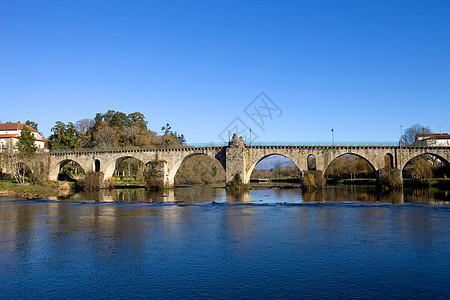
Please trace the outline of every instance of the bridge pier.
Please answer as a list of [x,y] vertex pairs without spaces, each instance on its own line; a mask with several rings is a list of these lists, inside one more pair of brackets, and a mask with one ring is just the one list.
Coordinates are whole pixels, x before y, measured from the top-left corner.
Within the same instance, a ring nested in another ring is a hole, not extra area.
[[226,166],[225,170],[226,176],[226,182],[227,186],[233,186],[237,188],[249,183],[249,177],[247,174],[250,170],[248,155],[248,149],[246,148],[242,137],[238,138],[236,134],[234,134],[232,140],[226,150]]
[[150,188],[156,189],[173,188],[174,186],[174,176],[170,176],[169,173],[168,165],[167,161],[158,160],[154,160],[147,163],[147,170],[145,174],[146,180],[146,186]]

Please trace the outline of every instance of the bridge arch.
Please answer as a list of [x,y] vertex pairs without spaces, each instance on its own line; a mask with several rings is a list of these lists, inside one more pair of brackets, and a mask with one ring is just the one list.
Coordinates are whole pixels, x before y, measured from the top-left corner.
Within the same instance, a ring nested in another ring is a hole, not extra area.
[[368,164],[371,168],[373,170],[374,174],[376,173],[377,169],[372,162],[362,155],[356,153],[350,152],[345,152],[347,153],[343,153],[333,158],[326,166],[326,167],[323,172],[324,175],[329,173],[330,170],[329,170],[332,165],[336,160],[345,156],[348,155],[354,156],[364,160],[364,161],[368,163]]
[[316,170],[317,168],[317,162],[316,158],[314,154],[310,154],[309,156],[308,154],[307,161],[307,169],[310,170]]
[[225,167],[223,162],[222,162],[214,156],[208,154],[203,152],[193,152],[195,153],[190,153],[184,156],[170,165],[169,166],[168,178],[167,178],[169,186],[173,186],[175,182],[175,176],[182,164],[188,160],[189,159],[196,156],[203,155],[208,157],[216,161],[220,164],[224,171],[225,171]]
[[78,164],[84,171],[85,172],[87,172],[92,169],[86,164],[79,160],[71,158],[63,158],[61,159],[51,163],[49,167],[49,180],[51,181],[55,181],[58,179],[58,175],[63,167],[68,163],[70,162],[74,162]]
[[[429,160],[431,156],[431,158],[436,158],[441,162],[443,163],[444,171],[441,175],[450,176],[450,162],[446,159],[440,155],[434,153],[427,152],[419,154],[409,157],[409,159],[405,161],[402,170],[401,168],[402,174],[402,176],[405,177],[405,175],[411,171],[408,166],[409,166],[417,159],[422,157],[426,160]],[[436,171],[436,169],[432,172]]]
[[442,161],[446,166],[450,168],[450,164],[449,160],[444,157],[443,156],[436,153],[430,152],[422,152],[424,153],[415,154],[407,156],[407,158],[403,161],[401,166],[401,170],[403,170],[410,161],[416,158],[421,156],[428,155],[435,157]]
[[390,153],[386,153],[384,156],[384,167],[387,168],[394,168],[394,156]]
[[276,155],[282,156],[288,159],[293,162],[296,167],[300,170],[299,163],[298,165],[298,161],[296,161],[287,154],[284,154],[280,152],[276,152],[272,153],[266,154],[261,157],[259,157],[259,159],[253,161],[245,175],[244,182],[246,184],[248,184],[250,181],[251,176],[253,171],[258,163],[267,158],[271,156]]
[[129,159],[135,159],[142,163],[144,166],[145,164],[145,162],[144,162],[139,158],[138,157],[127,154],[122,156],[117,157],[111,161],[106,163],[107,166],[106,167],[104,170],[104,179],[107,180],[111,179],[115,170],[124,160]]

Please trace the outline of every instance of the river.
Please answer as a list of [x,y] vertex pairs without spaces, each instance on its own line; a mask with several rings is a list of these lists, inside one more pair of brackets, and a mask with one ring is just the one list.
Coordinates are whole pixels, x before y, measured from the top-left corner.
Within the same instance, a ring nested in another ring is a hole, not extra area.
[[303,193],[300,189],[258,190],[231,193],[219,188],[179,188],[154,194],[138,188],[77,194],[67,199],[18,200],[6,197],[0,197],[0,299],[35,298],[67,299],[80,298],[150,298],[157,299],[178,298],[248,299],[277,298],[395,298],[450,299],[450,201],[448,192],[436,190],[406,190],[402,192],[380,194],[373,187],[363,186],[328,187],[317,193]]

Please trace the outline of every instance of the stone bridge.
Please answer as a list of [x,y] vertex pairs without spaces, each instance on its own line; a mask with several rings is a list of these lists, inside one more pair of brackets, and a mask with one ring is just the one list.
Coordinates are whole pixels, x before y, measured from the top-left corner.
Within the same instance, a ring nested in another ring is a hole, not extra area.
[[440,146],[412,146],[408,147],[390,146],[273,146],[269,145],[263,146],[249,146],[244,144],[242,138],[234,137],[228,146],[214,147],[187,147],[169,149],[101,150],[85,150],[61,152],[51,152],[49,162],[49,180],[56,180],[61,169],[66,163],[73,161],[79,164],[86,172],[91,171],[104,173],[104,180],[109,180],[117,166],[124,160],[128,158],[135,158],[146,164],[150,162],[157,162],[163,172],[165,186],[170,187],[174,185],[174,179],[178,169],[184,161],[195,155],[206,155],[220,162],[226,172],[226,181],[231,182],[238,174],[244,183],[249,183],[251,174],[258,162],[267,157],[275,154],[285,156],[294,162],[302,171],[315,169],[325,171],[333,160],[345,154],[351,154],[356,155],[368,161],[376,171],[386,167],[396,168],[402,170],[408,162],[415,157],[425,154],[429,154],[441,159],[448,167],[450,159],[450,147]]

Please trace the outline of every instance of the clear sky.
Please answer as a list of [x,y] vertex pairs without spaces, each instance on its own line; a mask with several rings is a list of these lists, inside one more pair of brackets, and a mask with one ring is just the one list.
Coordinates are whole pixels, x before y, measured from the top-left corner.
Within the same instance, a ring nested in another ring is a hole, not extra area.
[[[424,1],[171,1],[82,1],[0,0],[0,122],[34,120],[47,138],[56,121],[70,122],[93,117],[110,109],[127,113],[139,111],[145,115],[151,129],[157,131],[168,121],[172,129],[185,134],[188,142],[218,142],[234,128],[241,130],[251,128],[261,141],[330,141],[333,126],[336,141],[398,141],[401,125],[405,128],[417,123],[429,126],[433,132],[450,132],[450,0]],[[263,91],[270,99],[255,99]]]

